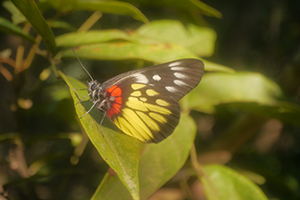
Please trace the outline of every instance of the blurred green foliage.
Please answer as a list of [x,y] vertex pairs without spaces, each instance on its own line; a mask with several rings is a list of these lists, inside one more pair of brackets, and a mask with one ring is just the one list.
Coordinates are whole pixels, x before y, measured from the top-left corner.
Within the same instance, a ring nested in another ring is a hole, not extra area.
[[[158,199],[165,195],[179,199],[300,199],[299,179],[300,156],[299,145],[300,109],[299,104],[300,72],[299,68],[300,4],[295,1],[253,1],[245,2],[212,0],[206,3],[196,0],[165,0],[161,1],[143,0],[110,1],[58,0],[13,0],[2,2],[0,22],[0,102],[0,158],[1,198],[19,199]],[[206,72],[200,84],[181,101],[182,115],[180,124],[169,138],[158,144],[144,144],[118,131],[110,121],[105,119],[102,129],[105,137],[101,135],[98,123],[103,115],[94,110],[80,121],[77,116],[82,116],[92,104],[86,103],[73,105],[78,101],[75,93],[81,98],[87,95],[86,91],[73,90],[86,88],[85,83],[89,78],[75,58],[72,46],[93,77],[101,82],[125,71],[183,58],[195,58],[203,60]]]

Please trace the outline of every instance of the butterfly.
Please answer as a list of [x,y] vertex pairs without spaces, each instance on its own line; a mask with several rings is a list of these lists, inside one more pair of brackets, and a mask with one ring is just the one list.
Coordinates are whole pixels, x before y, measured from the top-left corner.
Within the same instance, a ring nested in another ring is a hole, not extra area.
[[180,116],[180,107],[178,101],[189,92],[198,85],[204,72],[204,65],[202,61],[195,59],[183,59],[156,65],[141,69],[129,71],[116,76],[108,80],[101,84],[90,75],[79,59],[78,59],[83,69],[87,72],[91,79],[88,83],[88,95],[93,102],[92,106],[85,114],[89,113],[94,107],[107,115],[114,124],[124,133],[146,143],[158,143],[172,134],[179,122]]

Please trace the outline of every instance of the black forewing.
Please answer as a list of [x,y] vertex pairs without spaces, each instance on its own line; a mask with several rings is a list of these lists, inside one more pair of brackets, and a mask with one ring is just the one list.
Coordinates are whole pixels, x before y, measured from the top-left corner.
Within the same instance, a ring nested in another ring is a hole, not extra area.
[[[151,85],[155,87],[160,87],[167,94],[177,101],[180,99],[195,87],[200,81],[204,72],[204,65],[202,61],[195,59],[182,59],[149,67],[141,69],[129,71],[119,75],[103,83],[102,86],[105,89],[110,87],[114,85],[129,85],[124,82],[134,83],[140,83],[147,84]],[[141,75],[147,78],[145,80]]]

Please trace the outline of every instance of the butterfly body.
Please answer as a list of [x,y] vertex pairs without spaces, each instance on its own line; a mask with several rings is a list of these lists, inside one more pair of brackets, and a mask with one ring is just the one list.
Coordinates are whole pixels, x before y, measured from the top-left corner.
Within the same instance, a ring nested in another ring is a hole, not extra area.
[[89,94],[93,103],[93,107],[106,114],[115,125],[126,134],[147,143],[152,142],[158,143],[169,136],[174,130],[179,123],[180,115],[180,109],[178,101],[191,90],[199,84],[204,71],[204,66],[202,61],[194,59],[183,59],[136,70],[126,72],[115,77],[101,84],[97,81],[93,80],[88,83],[88,88]]

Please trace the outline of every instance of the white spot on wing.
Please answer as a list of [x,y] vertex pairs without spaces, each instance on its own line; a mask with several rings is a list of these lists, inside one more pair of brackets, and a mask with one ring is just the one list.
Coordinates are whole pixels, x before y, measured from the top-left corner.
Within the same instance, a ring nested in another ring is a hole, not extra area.
[[156,76],[155,74],[152,78],[154,79],[152,80],[159,81],[161,80],[161,77],[160,76],[156,74]]
[[141,83],[147,84],[149,81],[146,76],[140,73],[136,73],[138,74],[131,74],[133,75],[130,75],[134,77],[136,82]]
[[178,61],[176,62],[171,63],[170,62],[169,67],[173,67],[179,65],[181,63]]
[[172,81],[177,85],[179,86],[188,85],[186,83],[180,80],[176,80]]
[[187,76],[181,73],[177,72],[175,72],[174,75],[177,79],[178,78],[182,79],[187,78]]
[[115,99],[115,97],[114,96],[110,96],[109,99],[110,101],[114,101]]
[[170,92],[176,92],[177,90],[175,87],[171,86],[167,86],[164,88]]
[[171,70],[178,71],[184,71],[185,68],[183,67],[171,67]]

